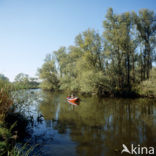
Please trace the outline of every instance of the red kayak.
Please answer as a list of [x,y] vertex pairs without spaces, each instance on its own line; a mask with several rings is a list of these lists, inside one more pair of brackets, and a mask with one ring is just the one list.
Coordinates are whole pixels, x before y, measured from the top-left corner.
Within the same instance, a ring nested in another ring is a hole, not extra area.
[[75,102],[79,100],[79,98],[77,97],[73,98],[69,97],[67,97],[67,100],[70,102]]
[[68,101],[68,103],[73,105],[78,106],[79,104],[80,103],[72,102]]

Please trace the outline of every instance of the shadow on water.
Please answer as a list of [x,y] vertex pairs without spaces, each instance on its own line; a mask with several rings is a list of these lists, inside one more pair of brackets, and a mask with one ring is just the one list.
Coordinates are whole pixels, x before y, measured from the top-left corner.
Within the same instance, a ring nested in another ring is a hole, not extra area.
[[108,98],[102,99],[95,97],[81,97],[81,102],[78,104],[68,103],[66,100],[66,95],[57,93],[53,94],[45,92],[41,92],[40,95],[42,100],[39,102],[32,105],[32,121],[29,126],[31,130],[31,137],[26,139],[25,138],[25,142],[29,141],[31,145],[38,145],[34,153],[47,156],[53,155],[57,156],[62,155],[94,156],[97,155],[99,156],[106,155],[110,156],[121,155],[122,145],[123,144],[127,145],[129,148],[131,144],[148,146],[156,146],[156,101],[149,99],[114,99]]

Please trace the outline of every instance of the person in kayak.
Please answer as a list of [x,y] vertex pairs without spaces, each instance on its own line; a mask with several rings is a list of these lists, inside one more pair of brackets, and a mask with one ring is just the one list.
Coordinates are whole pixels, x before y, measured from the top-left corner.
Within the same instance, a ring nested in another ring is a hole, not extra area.
[[69,96],[67,96],[68,99],[72,99],[76,97],[75,96],[73,93]]
[[71,94],[70,98],[75,98],[74,94]]

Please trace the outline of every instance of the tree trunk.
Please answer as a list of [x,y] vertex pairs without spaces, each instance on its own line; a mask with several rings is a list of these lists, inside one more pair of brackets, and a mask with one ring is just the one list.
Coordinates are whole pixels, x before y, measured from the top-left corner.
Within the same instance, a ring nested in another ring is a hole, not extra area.
[[133,72],[133,84],[135,81],[135,65],[134,52],[132,56],[133,62],[133,68],[132,66],[133,70],[132,68]]
[[128,88],[130,91],[130,58],[129,53],[128,51],[127,58],[127,82]]

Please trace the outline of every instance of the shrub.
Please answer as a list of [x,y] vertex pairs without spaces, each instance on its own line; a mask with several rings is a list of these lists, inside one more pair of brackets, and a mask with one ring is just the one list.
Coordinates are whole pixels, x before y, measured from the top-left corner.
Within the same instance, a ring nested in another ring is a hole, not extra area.
[[139,88],[141,89],[139,91],[140,95],[151,97],[156,97],[156,84],[155,86],[156,82],[156,68],[153,68],[150,73],[150,78],[149,79],[144,81],[141,83]]

